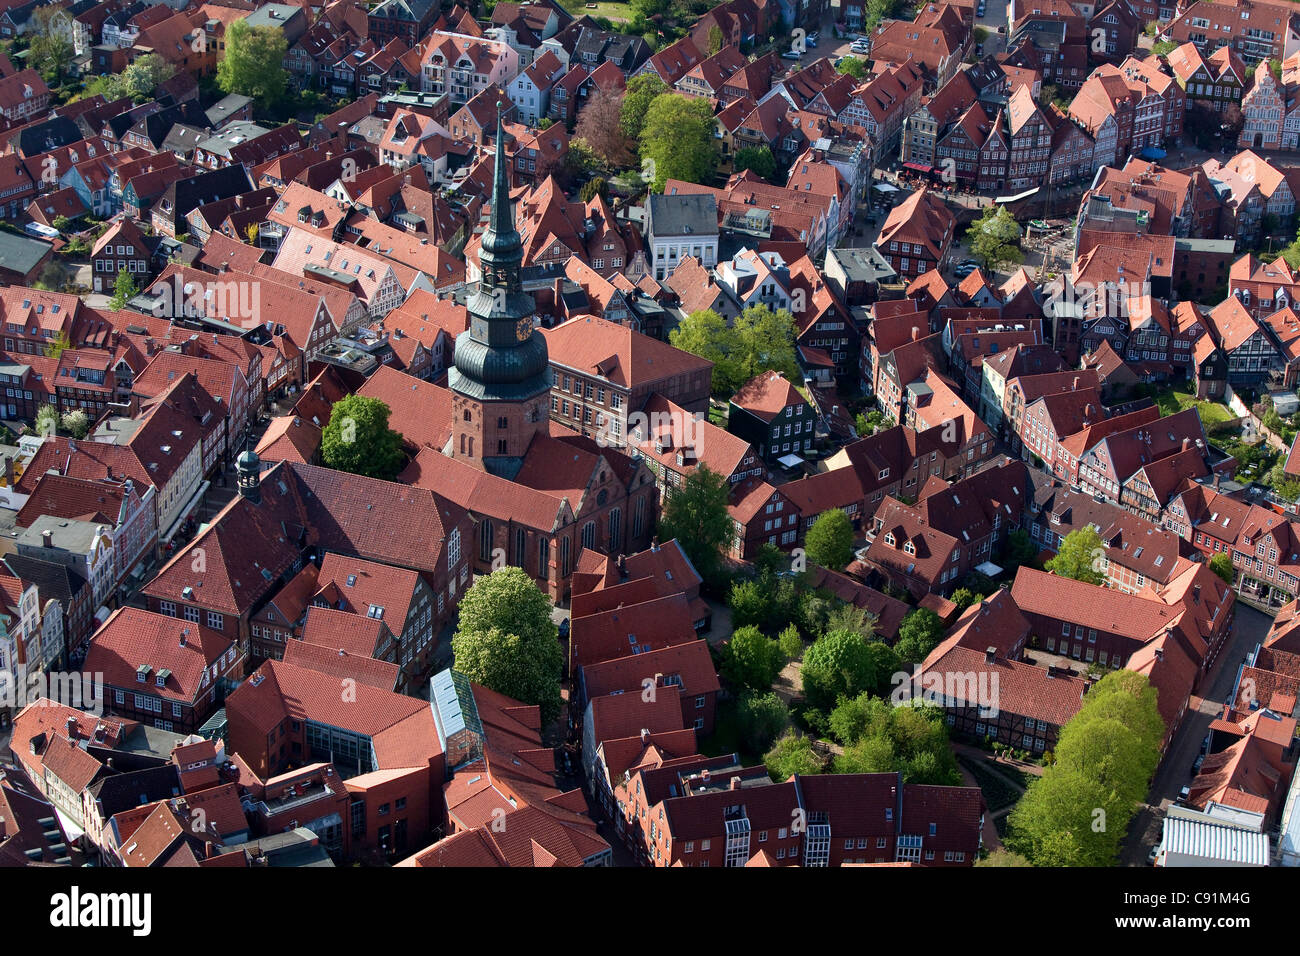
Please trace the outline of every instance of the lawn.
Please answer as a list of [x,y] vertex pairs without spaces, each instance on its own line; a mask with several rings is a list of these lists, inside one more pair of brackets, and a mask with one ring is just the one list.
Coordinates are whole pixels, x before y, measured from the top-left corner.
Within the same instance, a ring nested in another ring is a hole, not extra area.
[[1161,392],[1153,397],[1163,415],[1171,415],[1192,407],[1197,408],[1203,424],[1207,430],[1226,424],[1236,418],[1226,406],[1220,403],[1196,399],[1192,394],[1171,388]]
[[628,22],[633,18],[628,4],[609,0],[601,0],[601,2],[591,3],[582,3],[578,2],[565,5],[566,9],[570,10],[574,16],[604,17],[612,21]]

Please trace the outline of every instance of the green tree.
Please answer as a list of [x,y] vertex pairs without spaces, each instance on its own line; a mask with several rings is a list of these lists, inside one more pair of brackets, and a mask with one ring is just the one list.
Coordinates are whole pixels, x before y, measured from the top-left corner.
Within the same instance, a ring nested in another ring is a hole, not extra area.
[[670,179],[699,183],[711,178],[716,168],[715,122],[711,107],[707,98],[689,97],[673,93],[663,93],[651,102],[640,137],[640,150],[646,175],[654,192],[662,192],[666,181]]
[[1032,865],[1029,860],[1020,854],[1008,850],[1004,847],[1000,847],[981,860],[977,860],[974,865],[978,867],[994,868],[1005,867],[1028,867]]
[[851,631],[869,641],[875,639],[877,619],[871,612],[864,608],[837,600],[832,596],[832,608],[826,618],[824,630],[829,632],[838,630]]
[[796,355],[796,340],[797,332],[792,314],[785,309],[775,310],[761,304],[748,307],[733,322],[734,341],[730,357],[734,372],[738,379],[737,386],[741,386],[763,373],[776,370],[790,380],[799,381],[801,376]]
[[1106,675],[1089,690],[1079,711],[1062,729],[1052,764],[1033,782],[1010,817],[1006,846],[1030,859],[1036,866],[1112,866],[1121,840],[1157,766],[1165,730],[1157,705],[1157,695],[1145,675],[1123,669]]
[[804,644],[797,628],[792,623],[778,634],[778,644],[783,657],[789,660],[795,660],[802,656],[804,649]]
[[594,197],[598,195],[603,199],[608,200],[608,195],[609,191],[607,182],[604,178],[596,177],[587,182],[582,188],[580,192],[580,199],[585,203],[591,201]]
[[1021,228],[1005,206],[987,207],[982,216],[971,225],[966,235],[972,254],[983,263],[985,270],[995,270],[1007,264],[1017,264],[1023,262],[1024,257],[1019,247]]
[[857,79],[863,79],[868,73],[868,65],[866,60],[850,55],[846,55],[840,61],[836,68],[839,73],[850,75]]
[[670,345],[714,363],[712,378],[713,393],[721,397],[730,396],[742,382],[738,383],[730,355],[735,346],[735,334],[722,317],[710,308],[689,313],[669,334]]
[[721,549],[730,541],[734,529],[727,509],[729,489],[727,479],[702,463],[665,501],[660,522],[661,535],[666,539],[675,538],[705,580],[710,581],[718,574],[722,563]]
[[640,138],[651,103],[659,96],[667,92],[668,88],[658,76],[652,73],[646,73],[628,80],[619,117],[624,135],[635,141]]
[[44,349],[44,354],[49,358],[58,359],[63,351],[72,348],[72,344],[68,334],[65,330],[59,330],[51,340],[46,345]]
[[61,423],[63,429],[72,439],[83,439],[89,431],[90,419],[86,412],[80,409],[75,409],[63,415]]
[[321,449],[323,461],[328,467],[355,474],[388,480],[394,479],[406,458],[402,446],[402,436],[388,426],[390,409],[382,400],[354,394],[344,397],[333,405],[330,420],[323,430]]
[[487,575],[478,577],[465,593],[458,608],[458,627],[453,639],[454,667],[473,681],[526,704],[540,705],[544,723],[553,720],[561,710],[560,677],[563,665],[563,652],[558,639],[558,630],[551,618],[552,604],[522,568],[502,567]]
[[789,732],[780,738],[765,756],[764,761],[772,781],[779,782],[787,780],[794,774],[807,775],[821,774],[825,769],[825,761],[815,751],[809,738]]
[[977,603],[983,599],[983,595],[964,587],[955,590],[950,599],[959,609],[963,610]]
[[1209,565],[1210,570],[1221,578],[1229,586],[1233,585],[1234,571],[1231,558],[1227,553],[1217,553],[1210,558]]
[[773,180],[777,170],[776,160],[770,148],[765,145],[757,147],[747,147],[737,151],[734,160],[734,169],[737,174],[749,169],[762,179],[768,181]]
[[890,675],[898,669],[898,657],[888,646],[878,641],[868,641],[855,631],[835,630],[817,639],[805,652],[801,673],[805,695],[811,706],[829,711],[841,695],[851,697],[888,687]]
[[52,436],[57,435],[60,418],[56,405],[44,405],[39,409],[35,419],[36,433],[43,436]]
[[820,566],[836,571],[842,571],[853,559],[853,548],[854,534],[851,521],[843,510],[836,508],[825,512],[819,516],[806,534],[805,547],[808,560]]
[[785,658],[778,641],[768,638],[755,626],[747,626],[733,632],[732,637],[722,650],[721,674],[728,682],[737,686],[762,691],[770,689],[785,662]]
[[759,575],[770,574],[774,575],[786,565],[787,559],[786,554],[774,545],[764,541],[755,552],[752,563]]
[[886,700],[864,694],[853,698],[841,698],[830,718],[831,732],[846,746],[843,754],[833,762],[835,773],[903,772],[905,782],[954,786],[961,781],[948,741],[948,734],[942,711],[932,707],[896,707]]
[[126,67],[122,74],[122,93],[139,101],[149,98],[160,84],[174,76],[176,72],[175,66],[157,54],[150,53],[138,58]]
[[771,747],[773,742],[788,723],[788,710],[776,694],[768,690],[767,694],[747,693],[740,696],[736,703],[736,717],[742,739],[753,753],[764,753]]
[[1019,566],[1032,564],[1038,553],[1038,548],[1033,542],[1028,532],[1020,527],[1009,532],[1002,546],[999,556],[1005,573],[1012,577]]
[[138,289],[132,276],[125,270],[120,270],[115,281],[114,293],[110,301],[110,307],[115,311],[120,311],[138,293]]
[[917,608],[906,615],[899,627],[899,637],[894,649],[904,663],[921,663],[943,639],[944,627],[942,620],[929,608]]
[[1165,57],[1179,46],[1178,42],[1170,40],[1159,40],[1152,45],[1152,54],[1158,56]]
[[1045,569],[1055,574],[1096,585],[1103,585],[1107,577],[1102,570],[1105,553],[1099,534],[1090,524],[1066,534],[1060,546],[1056,556],[1046,562]]
[[731,613],[733,627],[741,628],[753,626],[758,627],[765,625],[771,615],[772,605],[771,595],[761,588],[758,579],[744,579],[733,582],[728,597],[728,606]]
[[217,82],[220,89],[227,94],[236,93],[256,98],[266,108],[278,103],[284,94],[286,74],[283,65],[287,44],[284,33],[277,27],[250,26],[245,20],[237,20],[226,29],[226,50],[218,65]]
[[48,82],[56,83],[60,81],[76,56],[70,27],[71,19],[58,5],[51,5],[38,7],[32,12],[28,28],[29,41],[27,65],[37,69]]

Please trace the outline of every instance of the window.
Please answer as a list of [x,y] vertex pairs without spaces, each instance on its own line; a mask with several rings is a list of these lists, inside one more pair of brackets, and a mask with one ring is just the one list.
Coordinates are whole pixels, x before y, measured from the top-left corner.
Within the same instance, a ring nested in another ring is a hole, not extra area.
[[209,611],[207,615],[207,623],[208,627],[214,630],[220,631],[224,630],[224,616],[215,612]]

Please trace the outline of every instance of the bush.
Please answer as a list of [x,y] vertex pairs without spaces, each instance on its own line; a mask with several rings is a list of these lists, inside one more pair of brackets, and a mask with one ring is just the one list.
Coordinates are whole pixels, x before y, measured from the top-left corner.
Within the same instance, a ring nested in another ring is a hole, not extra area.
[[798,631],[793,625],[789,625],[778,635],[778,644],[782,654],[789,660],[796,660],[803,655],[804,645]]
[[769,691],[764,694],[744,694],[737,701],[736,710],[737,722],[744,741],[751,750],[757,753],[766,753],[787,723],[789,715],[787,709],[776,694]]

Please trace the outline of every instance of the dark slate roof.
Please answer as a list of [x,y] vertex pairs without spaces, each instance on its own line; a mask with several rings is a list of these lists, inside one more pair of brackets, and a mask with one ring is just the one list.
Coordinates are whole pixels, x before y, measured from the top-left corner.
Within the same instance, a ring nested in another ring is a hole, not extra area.
[[153,802],[179,796],[182,792],[176,765],[168,764],[132,772],[112,774],[101,778],[89,788],[92,795],[99,802],[102,816],[106,819],[120,812]]
[[86,579],[75,571],[61,564],[19,554],[13,553],[4,557],[4,562],[12,574],[23,580],[36,584],[43,600],[54,599],[66,606],[87,584]]
[[667,236],[693,235],[708,236],[718,236],[717,199],[711,194],[668,195],[652,194],[650,198],[649,215],[649,227],[652,235]]

